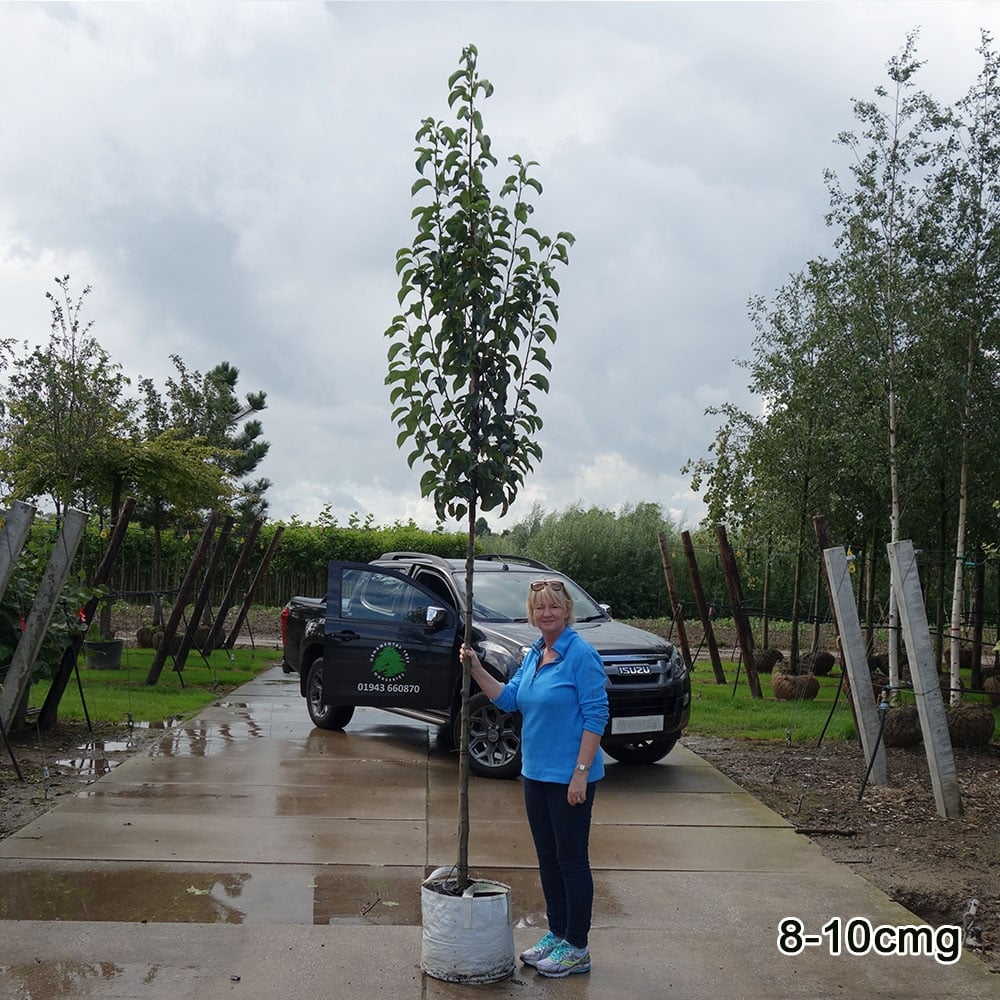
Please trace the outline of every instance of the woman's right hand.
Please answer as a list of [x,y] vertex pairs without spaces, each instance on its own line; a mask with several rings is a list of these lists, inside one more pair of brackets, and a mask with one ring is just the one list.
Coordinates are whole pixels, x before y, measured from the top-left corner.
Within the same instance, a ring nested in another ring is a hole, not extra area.
[[470,675],[475,682],[477,687],[492,701],[500,696],[504,688],[504,684],[491,675],[482,664],[475,650],[463,642],[459,649],[460,662],[469,662]]

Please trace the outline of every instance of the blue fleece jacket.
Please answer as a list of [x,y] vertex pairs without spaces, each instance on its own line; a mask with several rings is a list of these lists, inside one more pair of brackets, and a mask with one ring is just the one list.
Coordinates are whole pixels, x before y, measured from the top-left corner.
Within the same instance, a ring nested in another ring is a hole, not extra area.
[[[577,762],[583,730],[603,736],[609,715],[604,666],[596,650],[571,627],[566,627],[553,646],[558,658],[537,670],[544,648],[544,641],[540,638],[531,646],[521,666],[494,702],[505,711],[521,710],[522,718],[522,775],[532,780],[569,784]],[[587,777],[589,782],[598,780],[604,776],[603,756],[599,748]]]

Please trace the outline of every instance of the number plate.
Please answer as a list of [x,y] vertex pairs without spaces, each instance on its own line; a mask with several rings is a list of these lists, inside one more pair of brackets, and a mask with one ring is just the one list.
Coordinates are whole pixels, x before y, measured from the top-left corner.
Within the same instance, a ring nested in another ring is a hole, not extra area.
[[611,722],[611,731],[612,735],[635,733],[660,732],[664,727],[664,715],[659,715],[646,716],[613,718]]

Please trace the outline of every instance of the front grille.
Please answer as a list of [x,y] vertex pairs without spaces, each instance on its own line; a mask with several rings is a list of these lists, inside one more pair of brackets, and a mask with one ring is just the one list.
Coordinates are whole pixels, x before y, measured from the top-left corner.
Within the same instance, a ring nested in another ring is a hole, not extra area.
[[613,674],[608,676],[608,680],[613,688],[633,686],[648,686],[662,683],[664,675],[658,672],[647,674],[635,674],[621,675]]
[[673,674],[673,661],[654,655],[630,654],[609,654],[602,657],[608,679],[612,685],[651,684],[659,684],[670,679]]
[[612,717],[617,716],[652,714],[660,714],[671,715],[676,711],[677,697],[664,697],[661,688],[642,691],[620,691],[614,690],[609,693],[609,709]]

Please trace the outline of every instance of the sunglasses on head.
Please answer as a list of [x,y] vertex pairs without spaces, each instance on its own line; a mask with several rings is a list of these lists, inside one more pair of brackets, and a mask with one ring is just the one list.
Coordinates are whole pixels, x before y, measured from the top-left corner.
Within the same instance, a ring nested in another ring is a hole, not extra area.
[[539,592],[548,587],[552,592],[564,592],[566,589],[565,584],[559,580],[540,580],[531,582],[530,589],[534,592]]

